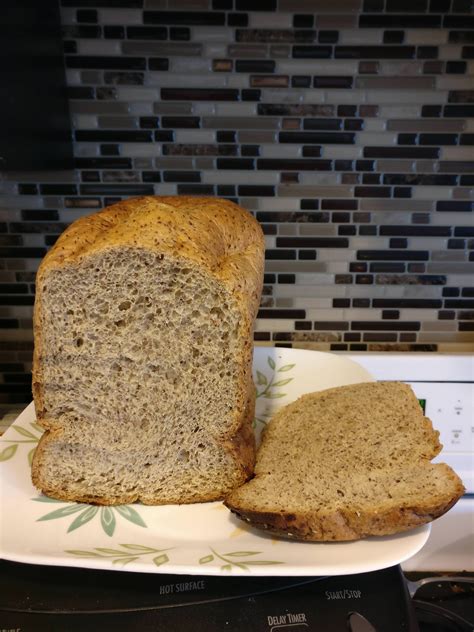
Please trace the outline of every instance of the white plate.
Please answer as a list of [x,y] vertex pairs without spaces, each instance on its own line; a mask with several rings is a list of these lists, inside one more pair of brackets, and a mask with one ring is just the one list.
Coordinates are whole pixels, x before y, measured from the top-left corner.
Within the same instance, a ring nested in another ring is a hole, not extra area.
[[[35,423],[34,409],[31,403],[0,440],[0,556],[5,559],[28,563],[162,573],[216,575],[220,574],[302,576],[339,575],[371,571],[400,563],[415,554],[427,541],[430,529],[427,525],[396,536],[376,537],[348,543],[304,543],[275,538],[253,529],[233,516],[221,503],[152,507],[133,505],[109,507],[54,501],[39,494],[31,484],[29,460],[42,430]],[[257,388],[257,431],[262,428],[272,412],[306,392],[374,379],[361,366],[343,357],[318,352],[266,347],[255,349],[254,371]]]

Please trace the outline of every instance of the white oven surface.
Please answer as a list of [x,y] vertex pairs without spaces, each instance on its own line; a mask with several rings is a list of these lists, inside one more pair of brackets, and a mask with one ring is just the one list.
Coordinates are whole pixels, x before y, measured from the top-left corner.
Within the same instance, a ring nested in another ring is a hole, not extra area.
[[395,380],[409,383],[425,408],[425,413],[432,421],[435,428],[440,431],[440,438],[444,448],[436,460],[447,462],[462,478],[467,494],[446,514],[434,522],[429,540],[421,551],[402,565],[405,571],[474,571],[474,355],[428,354],[365,353],[348,355],[368,370],[377,380]]

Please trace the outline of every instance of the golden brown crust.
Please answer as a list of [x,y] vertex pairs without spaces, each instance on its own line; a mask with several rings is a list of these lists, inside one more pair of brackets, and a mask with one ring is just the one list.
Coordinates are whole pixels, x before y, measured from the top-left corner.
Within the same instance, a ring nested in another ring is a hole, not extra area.
[[224,503],[234,514],[251,525],[279,536],[297,540],[310,541],[350,541],[373,535],[382,536],[403,532],[429,522],[445,514],[459,499],[466,491],[460,480],[447,464],[436,464],[438,468],[444,469],[446,477],[452,479],[455,490],[449,500],[445,497],[429,498],[422,504],[406,504],[402,506],[392,506],[388,503],[374,508],[370,511],[359,511],[345,507],[333,512],[320,511],[316,512],[286,511],[254,511],[250,509],[244,509],[239,505],[238,494],[232,494]]
[[[253,414],[250,408],[244,409],[248,400],[252,360],[252,331],[259,304],[263,279],[264,251],[264,237],[258,222],[245,210],[229,201],[213,198],[173,197],[143,197],[129,199],[77,220],[63,233],[43,260],[37,273],[34,318],[33,394],[38,423],[47,430],[36,451],[32,469],[33,483],[57,498],[69,499],[60,489],[45,490],[41,480],[41,454],[48,442],[54,440],[60,430],[60,421],[45,416],[41,359],[43,345],[42,334],[42,294],[50,271],[63,267],[78,265],[85,258],[115,247],[130,247],[191,260],[222,283],[235,300],[241,311],[240,336],[245,342],[243,354],[239,404],[235,413],[235,422],[224,443],[235,458],[237,467],[242,471],[237,485],[246,481],[253,470],[255,450],[252,428]],[[102,504],[111,504],[119,501],[106,498],[76,498],[82,502],[96,502]],[[121,499],[120,502],[131,502],[136,499]],[[221,496],[229,491],[223,490]]]

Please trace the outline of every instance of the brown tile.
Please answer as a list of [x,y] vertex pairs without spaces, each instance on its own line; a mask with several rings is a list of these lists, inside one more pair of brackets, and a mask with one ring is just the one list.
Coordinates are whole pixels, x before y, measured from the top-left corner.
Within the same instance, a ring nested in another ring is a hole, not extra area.
[[325,15],[321,14],[316,17],[316,25],[318,29],[354,29],[357,25],[357,16],[348,14],[344,15],[344,14],[339,15],[335,14],[334,15],[330,14]]
[[214,116],[212,117],[202,117],[202,124],[203,128],[214,129],[267,129],[276,130],[279,126],[279,118],[263,117],[220,117]]
[[233,69],[233,61],[229,59],[214,59],[212,62],[212,70],[215,72],[231,72]]
[[275,133],[267,131],[254,131],[250,132],[244,131],[238,131],[238,141],[242,143],[250,143],[254,144],[269,143],[273,143],[275,140]]
[[295,130],[300,129],[301,121],[301,119],[297,118],[285,118],[283,119],[282,120],[281,129],[286,130]]
[[379,63],[375,61],[363,61],[359,62],[359,73],[362,74],[377,74],[379,71]]
[[289,83],[289,77],[286,75],[250,75],[250,87],[269,87],[284,88],[288,87]]
[[[452,191],[452,195],[453,199],[463,199],[467,200],[474,199],[474,188],[464,187],[455,187]],[[473,155],[474,157],[474,152]]]
[[377,105],[360,105],[359,108],[359,116],[369,118],[373,117],[377,117],[379,112],[379,106]]
[[440,74],[443,72],[444,66],[444,62],[440,61],[428,61],[424,63],[423,68],[423,73],[426,74]]
[[244,44],[230,44],[228,47],[228,53],[229,57],[240,58],[261,58],[268,57],[268,47],[264,44],[250,44],[246,43]]
[[397,173],[408,173],[413,171],[414,165],[414,161],[410,160],[389,160],[379,159],[377,163],[378,170],[383,173],[384,172]]
[[282,172],[280,175],[280,181],[282,184],[293,183],[298,183],[299,181],[299,174],[294,172]]

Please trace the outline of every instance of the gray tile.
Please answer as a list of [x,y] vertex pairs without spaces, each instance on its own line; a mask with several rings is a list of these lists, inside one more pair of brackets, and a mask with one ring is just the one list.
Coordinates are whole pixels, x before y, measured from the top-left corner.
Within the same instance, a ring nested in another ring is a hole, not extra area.
[[247,43],[243,44],[230,44],[227,51],[229,57],[234,58],[261,58],[268,57],[268,46],[264,44],[252,44]]
[[400,160],[379,159],[377,162],[377,167],[380,172],[399,173],[409,173],[413,171],[415,165],[415,161],[411,160]]
[[470,275],[474,274],[474,264],[471,262],[466,263],[464,262],[454,262],[445,261],[439,262],[428,263],[426,267],[427,274],[463,274]]
[[395,131],[410,132],[459,132],[464,129],[465,123],[463,119],[419,119],[415,120],[411,119],[394,119],[387,121],[387,129]]
[[174,115],[182,115],[191,114],[193,110],[192,102],[181,103],[183,102],[173,103],[175,102],[155,102],[153,105],[153,110],[155,114]]
[[69,105],[71,113],[86,114],[125,114],[129,112],[129,105],[123,102],[87,101],[83,100],[79,101],[71,100]]
[[430,76],[418,77],[412,77],[408,76],[400,77],[382,77],[360,76],[356,78],[355,85],[356,88],[367,89],[391,89],[414,90],[427,90],[435,88],[435,78]]

